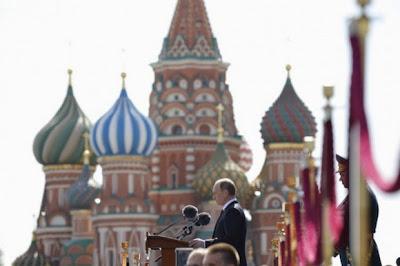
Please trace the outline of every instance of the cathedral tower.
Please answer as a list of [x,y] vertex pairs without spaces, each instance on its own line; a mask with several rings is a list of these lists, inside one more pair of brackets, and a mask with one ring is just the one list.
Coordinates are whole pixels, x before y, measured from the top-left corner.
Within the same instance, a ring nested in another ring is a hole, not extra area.
[[[177,214],[184,205],[199,202],[199,198],[191,187],[192,182],[198,169],[209,161],[217,143],[217,105],[221,102],[225,110],[223,120],[225,132],[225,146],[232,159],[244,167],[249,168],[249,149],[241,149],[244,143],[236,128],[232,104],[232,97],[226,82],[226,72],[229,64],[222,61],[216,38],[213,34],[203,0],[178,0],[176,8],[168,34],[164,40],[162,49],[157,62],[152,64],[155,76],[152,91],[150,97],[150,117],[155,121],[159,131],[159,146],[155,151],[151,158],[152,190],[150,194],[159,208],[157,212],[166,217]],[[245,151],[245,156],[241,155],[241,151]]]
[[94,265],[111,266],[120,264],[121,242],[128,241],[130,249],[128,253],[141,253],[141,258],[145,258],[144,249],[146,232],[153,232],[158,217],[152,202],[148,197],[151,179],[148,156],[153,152],[157,142],[157,132],[153,121],[139,112],[129,98],[125,86],[125,73],[122,73],[123,85],[118,99],[108,112],[103,115],[96,123],[91,133],[91,145],[98,157],[98,161],[102,169],[103,180],[100,197],[101,202],[93,208],[93,215],[92,220],[95,233],[96,247],[94,253]]
[[[58,264],[61,249],[64,242],[70,239],[71,235],[71,225],[70,208],[66,198],[66,194],[69,188],[78,178],[82,171],[82,156],[84,149],[84,141],[82,136],[85,132],[89,132],[91,125],[90,121],[81,110],[74,96],[71,81],[72,70],[69,70],[69,82],[67,94],[62,105],[53,118],[40,131],[36,136],[34,140],[33,149],[34,154],[38,162],[43,165],[43,170],[45,174],[45,187],[38,222],[36,233],[36,244],[44,253],[46,257],[51,257],[52,263]],[[96,158],[92,156],[89,161],[93,172]]]
[[283,202],[287,201],[291,183],[295,180],[299,178],[301,169],[305,159],[303,140],[305,136],[311,136],[315,137],[316,129],[315,118],[295,92],[290,77],[290,66],[285,67],[288,73],[286,82],[282,91],[278,98],[265,114],[262,120],[261,127],[261,132],[266,152],[266,158],[262,170],[254,182],[260,190],[261,195],[253,201],[253,216],[251,233],[255,252],[256,265],[264,264],[271,260],[273,256],[271,250],[271,241],[276,232],[276,222],[281,218]]

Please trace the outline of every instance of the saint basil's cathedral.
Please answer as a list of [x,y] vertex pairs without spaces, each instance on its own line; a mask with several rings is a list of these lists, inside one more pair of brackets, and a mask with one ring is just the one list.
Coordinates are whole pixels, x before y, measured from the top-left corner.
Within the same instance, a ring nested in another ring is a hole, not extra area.
[[[152,64],[154,80],[150,94],[148,116],[136,108],[129,96],[129,87],[125,85],[126,75],[122,73],[122,89],[113,106],[104,108],[104,115],[92,124],[79,105],[74,95],[71,79],[72,71],[69,71],[69,82],[65,99],[53,118],[41,129],[34,139],[33,150],[35,158],[43,167],[45,185],[37,225],[28,250],[14,261],[13,265],[120,265],[121,242],[128,241],[130,257],[139,253],[142,263],[146,257],[144,247],[147,232],[157,232],[166,226],[180,219],[182,207],[191,204],[211,214],[212,219],[209,225],[195,229],[190,237],[210,238],[220,208],[212,199],[212,186],[218,178],[231,178],[237,186],[239,200],[249,213],[246,249],[248,265],[272,265],[271,239],[276,235],[276,223],[281,216],[283,203],[288,200],[289,191],[302,192],[294,178],[299,176],[305,157],[303,140],[304,136],[315,136],[316,126],[314,117],[296,93],[290,78],[290,66],[286,66],[288,74],[280,95],[261,119],[261,133],[267,157],[260,173],[256,178],[245,176],[252,163],[252,153],[244,138],[239,134],[235,124],[233,101],[226,79],[226,74],[229,64],[222,60],[216,37],[213,35],[203,0],[178,0],[168,34],[164,39],[158,61]],[[97,185],[92,176],[96,168],[102,172],[102,186]],[[181,227],[173,228],[164,234],[173,237]],[[156,264],[153,254],[150,258],[150,265]]]

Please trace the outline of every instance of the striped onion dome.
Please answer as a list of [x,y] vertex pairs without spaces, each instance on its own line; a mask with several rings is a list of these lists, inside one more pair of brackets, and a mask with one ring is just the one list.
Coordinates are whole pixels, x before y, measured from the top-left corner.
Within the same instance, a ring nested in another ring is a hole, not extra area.
[[36,239],[33,235],[32,241],[29,248],[25,253],[20,256],[13,262],[12,266],[51,266],[50,262],[45,256],[42,252],[38,251],[36,243]]
[[100,192],[100,188],[96,183],[91,174],[90,167],[89,165],[85,164],[82,172],[80,176],[71,186],[68,190],[67,198],[69,203],[70,208],[75,210],[82,209],[90,209],[92,204],[94,200]]
[[74,265],[81,266],[89,266],[93,265],[93,255],[94,247],[92,239],[72,239],[64,244],[61,253],[61,257],[60,266]]
[[[81,164],[81,156],[84,149],[84,141],[82,137],[83,133],[89,131],[91,127],[91,123],[79,106],[74,96],[71,84],[69,84],[66,96],[61,106],[55,115],[39,132],[34,139],[33,150],[36,160],[43,165],[66,164]],[[94,154],[91,156],[91,164],[94,165],[96,160]]]
[[230,178],[235,184],[238,190],[236,194],[240,202],[245,206],[250,202],[253,191],[242,168],[232,160],[227,152],[223,143],[219,142],[210,160],[196,172],[193,182],[193,187],[204,201],[212,200],[212,191],[214,183],[221,178]]
[[288,142],[292,143],[295,142],[302,143],[305,136],[315,136],[316,132],[316,124],[315,119],[311,112],[295,92],[291,82],[290,75],[289,77],[290,66],[287,66],[288,76],[282,92],[278,98],[265,114],[261,123],[261,132],[264,144]]
[[151,154],[156,144],[158,135],[156,127],[151,119],[143,115],[138,111],[129,98],[126,91],[125,86],[123,86],[119,98],[109,111],[96,122],[90,136],[91,141],[91,145],[95,153],[99,156],[127,155],[136,156],[147,156]]

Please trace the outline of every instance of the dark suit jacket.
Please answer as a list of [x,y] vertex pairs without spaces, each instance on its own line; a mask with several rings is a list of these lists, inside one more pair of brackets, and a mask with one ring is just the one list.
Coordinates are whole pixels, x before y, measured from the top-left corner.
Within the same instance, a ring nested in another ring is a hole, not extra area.
[[235,247],[239,254],[240,258],[240,266],[246,266],[247,264],[245,254],[246,230],[246,221],[244,213],[242,208],[237,201],[233,201],[233,202],[229,204],[221,214],[216,223],[213,234],[212,239],[206,240],[206,247],[213,244],[223,242],[227,243]]
[[[344,227],[338,242],[336,248],[340,256],[341,261],[342,265],[348,265],[348,261],[346,249],[349,247],[350,218],[349,213],[350,206],[349,201],[349,194],[342,202],[339,207],[344,213]],[[379,212],[379,206],[375,195],[368,186],[369,208],[369,233],[373,235],[376,229]],[[379,253],[378,248],[373,238],[371,245],[372,250],[368,250],[367,253],[370,253],[369,265],[373,266],[377,266],[382,265],[381,262]]]

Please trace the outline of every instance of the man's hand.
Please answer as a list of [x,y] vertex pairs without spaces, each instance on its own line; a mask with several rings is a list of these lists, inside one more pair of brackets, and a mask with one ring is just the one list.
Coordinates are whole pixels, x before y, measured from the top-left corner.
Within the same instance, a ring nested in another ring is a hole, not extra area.
[[199,248],[204,248],[205,246],[205,242],[204,240],[199,238],[196,238],[194,239],[190,241],[189,240],[189,245],[190,247]]

